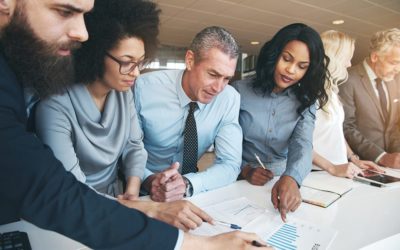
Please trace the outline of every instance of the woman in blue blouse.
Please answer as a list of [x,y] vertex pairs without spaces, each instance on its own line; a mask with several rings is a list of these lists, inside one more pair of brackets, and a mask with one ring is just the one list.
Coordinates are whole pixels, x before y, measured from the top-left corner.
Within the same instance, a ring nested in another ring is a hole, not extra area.
[[[241,104],[239,120],[243,130],[243,151],[241,176],[254,185],[263,185],[277,175],[281,176],[272,189],[271,199],[274,207],[279,209],[282,219],[286,220],[286,213],[297,209],[301,202],[299,187],[311,168],[312,156],[312,139],[315,117],[315,102],[326,103],[327,97],[324,87],[327,72],[323,45],[319,35],[315,30],[308,26],[300,23],[295,23],[282,28],[271,40],[265,43],[260,52],[256,68],[256,74],[255,78],[235,82],[234,86],[241,95]],[[266,168],[261,168],[257,156]]]

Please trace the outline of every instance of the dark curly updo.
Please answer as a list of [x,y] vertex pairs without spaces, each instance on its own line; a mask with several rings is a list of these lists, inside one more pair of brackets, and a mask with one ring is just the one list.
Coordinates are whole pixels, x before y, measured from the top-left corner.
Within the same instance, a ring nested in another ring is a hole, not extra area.
[[159,23],[159,18],[160,10],[155,3],[145,0],[96,0],[92,11],[86,14],[85,20],[89,36],[89,38],[75,54],[76,81],[80,83],[90,83],[103,76],[104,72],[104,60],[106,53],[115,47],[122,39],[135,37],[142,40],[145,47],[145,58],[151,60],[154,56],[158,45]]

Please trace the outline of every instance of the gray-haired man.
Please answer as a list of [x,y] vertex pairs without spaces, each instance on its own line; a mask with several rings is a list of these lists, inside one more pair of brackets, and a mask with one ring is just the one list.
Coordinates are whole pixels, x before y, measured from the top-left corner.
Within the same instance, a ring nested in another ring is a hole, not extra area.
[[[166,70],[145,74],[138,78],[134,87],[136,107],[144,134],[144,143],[149,155],[145,173],[144,187],[150,194],[152,199],[158,201],[171,201],[226,185],[235,181],[240,171],[241,155],[242,132],[238,120],[240,102],[239,95],[233,88],[227,85],[230,79],[234,76],[239,50],[237,43],[230,33],[221,27],[208,27],[197,34],[185,56],[186,70]],[[212,165],[202,172],[197,172],[197,159],[213,144],[215,144],[216,159]],[[166,175],[171,178],[162,181],[161,177]]]

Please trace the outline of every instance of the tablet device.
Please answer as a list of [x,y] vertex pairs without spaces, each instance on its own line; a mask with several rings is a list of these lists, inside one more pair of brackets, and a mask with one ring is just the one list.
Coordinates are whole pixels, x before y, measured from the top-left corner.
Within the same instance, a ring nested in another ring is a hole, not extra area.
[[382,173],[377,172],[370,170],[363,170],[363,175],[360,174],[354,178],[358,180],[371,183],[369,184],[371,185],[381,187],[381,186],[385,186],[398,182],[400,183],[400,178],[399,178]]

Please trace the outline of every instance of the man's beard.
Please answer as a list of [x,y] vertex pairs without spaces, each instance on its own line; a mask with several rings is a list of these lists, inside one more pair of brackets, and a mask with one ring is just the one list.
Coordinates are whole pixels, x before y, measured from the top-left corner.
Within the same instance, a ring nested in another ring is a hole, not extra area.
[[22,83],[24,87],[32,87],[40,98],[45,98],[51,95],[63,93],[64,90],[74,82],[74,69],[71,56],[61,56],[57,55],[57,51],[61,48],[68,49],[74,49],[79,47],[81,43],[75,42],[71,42],[64,44],[50,44],[37,37],[27,21],[21,7],[15,14],[9,24],[4,30],[2,34],[1,41],[5,55],[10,66],[15,72],[18,80]]

